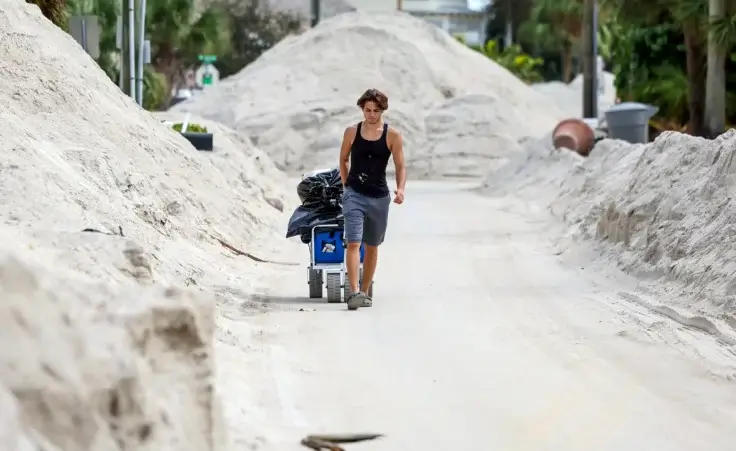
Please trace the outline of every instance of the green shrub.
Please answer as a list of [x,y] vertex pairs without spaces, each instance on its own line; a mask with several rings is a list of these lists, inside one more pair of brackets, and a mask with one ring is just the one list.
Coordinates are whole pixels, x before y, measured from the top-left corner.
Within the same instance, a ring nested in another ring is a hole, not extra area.
[[[187,132],[196,133],[208,133],[207,128],[201,125],[194,123],[189,123],[187,127]],[[178,132],[182,132],[183,123],[175,123],[171,128]]]
[[[515,44],[504,50],[500,50],[497,41],[491,40],[482,46],[468,46],[471,48],[483,54],[508,70],[520,79],[528,83],[540,82],[543,81],[543,77],[539,69],[544,63],[543,59],[533,57],[523,52],[520,46]],[[460,36],[454,36],[458,41],[465,44],[464,39]]]
[[144,66],[143,89],[143,108],[149,111],[156,111],[162,109],[167,99],[168,83],[165,75],[157,72],[150,66]]

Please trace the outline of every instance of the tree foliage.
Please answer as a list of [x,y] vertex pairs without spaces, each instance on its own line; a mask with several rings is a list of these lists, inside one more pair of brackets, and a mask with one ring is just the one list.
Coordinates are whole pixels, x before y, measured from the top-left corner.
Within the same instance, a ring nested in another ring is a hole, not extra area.
[[229,40],[232,45],[229,52],[219,59],[217,65],[221,77],[225,77],[237,72],[258,58],[261,54],[275,45],[287,36],[302,31],[302,21],[299,16],[289,13],[268,10],[259,8],[256,2],[242,2],[242,0],[221,0],[220,6],[227,12],[229,28]]
[[[599,0],[598,52],[605,60],[606,68],[615,74],[617,93],[623,99],[656,104],[659,108],[660,121],[678,129],[686,122],[689,133],[706,136],[714,134],[706,126],[711,116],[725,109],[732,121],[736,121],[734,98],[736,91],[736,60],[727,56],[736,50],[736,2],[728,0],[652,0],[645,2],[637,0]],[[546,57],[542,70],[548,78],[570,81],[579,67],[583,0],[532,0],[526,11],[526,19],[518,28],[516,38],[523,51]],[[727,99],[725,107],[706,109],[706,102],[721,98]],[[717,4],[724,5],[725,13],[712,18],[710,11]],[[505,0],[497,0],[496,16],[506,14]],[[494,22],[502,23],[509,17],[493,17]],[[725,56],[720,59],[713,59],[716,50]],[[516,11],[514,17],[525,16],[522,12]],[[722,68],[718,62],[725,60]],[[719,70],[722,76],[715,75]]]
[[[522,80],[528,83],[539,82],[544,81],[539,69],[543,62],[542,58],[536,58],[524,53],[519,45],[513,45],[507,48],[502,48],[496,40],[490,40],[481,46],[469,46],[474,50],[479,52],[508,70]],[[464,39],[460,36],[455,36],[458,41],[465,43]]]
[[210,54],[221,55],[228,52],[230,48],[229,32],[227,11],[218,5],[212,4],[202,8],[198,8],[199,2],[192,0],[151,0],[147,3],[146,20],[146,34],[151,42],[152,64],[156,71],[164,75],[169,86],[175,88],[185,83],[185,71],[197,64],[199,54]]
[[523,23],[529,20],[531,9],[534,4],[534,0],[490,0],[484,11],[489,17],[485,30],[486,34],[486,41],[491,40],[498,41],[503,51],[503,40],[506,34],[507,25],[511,27],[513,40],[516,41],[519,35],[519,29]]
[[[198,56],[202,54],[212,54],[218,56],[218,68],[221,73],[221,78],[239,71],[286,36],[301,31],[301,18],[290,13],[274,12],[258,8],[257,1],[239,0],[148,0],[146,7],[146,22],[145,37],[151,41],[152,65],[145,67],[143,81],[143,104],[146,109],[160,109],[168,104],[172,91],[185,82],[185,73],[199,65]],[[121,55],[117,47],[117,20],[122,8],[121,0],[25,0],[39,7],[44,16],[60,27],[65,29],[69,15],[96,15],[101,29],[99,65],[113,81],[119,81],[120,73],[119,64]],[[139,44],[136,34],[136,53]]]

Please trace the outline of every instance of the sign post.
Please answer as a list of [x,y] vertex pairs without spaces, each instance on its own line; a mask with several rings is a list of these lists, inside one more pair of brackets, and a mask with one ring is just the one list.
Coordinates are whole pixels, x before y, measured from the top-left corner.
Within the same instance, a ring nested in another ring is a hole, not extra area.
[[78,15],[69,17],[69,31],[71,35],[94,60],[100,57],[100,34],[101,32],[97,16],[91,15]]
[[204,88],[215,85],[219,80],[219,72],[213,64],[217,59],[216,55],[199,55],[198,58],[202,63],[196,72],[195,77],[197,83],[200,87]]

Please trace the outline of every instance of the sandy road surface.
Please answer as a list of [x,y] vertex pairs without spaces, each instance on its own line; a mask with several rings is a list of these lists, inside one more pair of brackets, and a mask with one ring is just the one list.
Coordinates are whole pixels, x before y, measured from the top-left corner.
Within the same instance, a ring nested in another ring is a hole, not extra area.
[[[712,338],[626,304],[618,293],[631,288],[629,281],[560,262],[546,237],[550,226],[542,217],[514,212],[525,207],[516,201],[482,198],[464,190],[460,184],[412,183],[404,206],[392,209],[389,236],[381,252],[374,307],[349,313],[344,306],[308,300],[305,268],[282,267],[271,277],[262,301],[272,303],[268,314],[247,317],[232,315],[220,322],[228,338],[218,345],[228,415],[234,422],[237,449],[296,450],[301,435],[319,432],[383,432],[388,437],[369,444],[354,445],[352,449],[400,450],[619,451],[623,450],[732,451],[736,440],[736,356]],[[305,246],[285,246],[281,259],[306,262]]]

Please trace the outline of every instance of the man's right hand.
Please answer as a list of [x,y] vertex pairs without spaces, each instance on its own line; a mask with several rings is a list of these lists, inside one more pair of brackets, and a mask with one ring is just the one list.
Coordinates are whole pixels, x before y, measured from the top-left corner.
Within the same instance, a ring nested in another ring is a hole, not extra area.
[[395,198],[394,196],[393,202],[397,204],[402,204],[404,201],[404,191],[401,189],[396,189],[394,192]]

